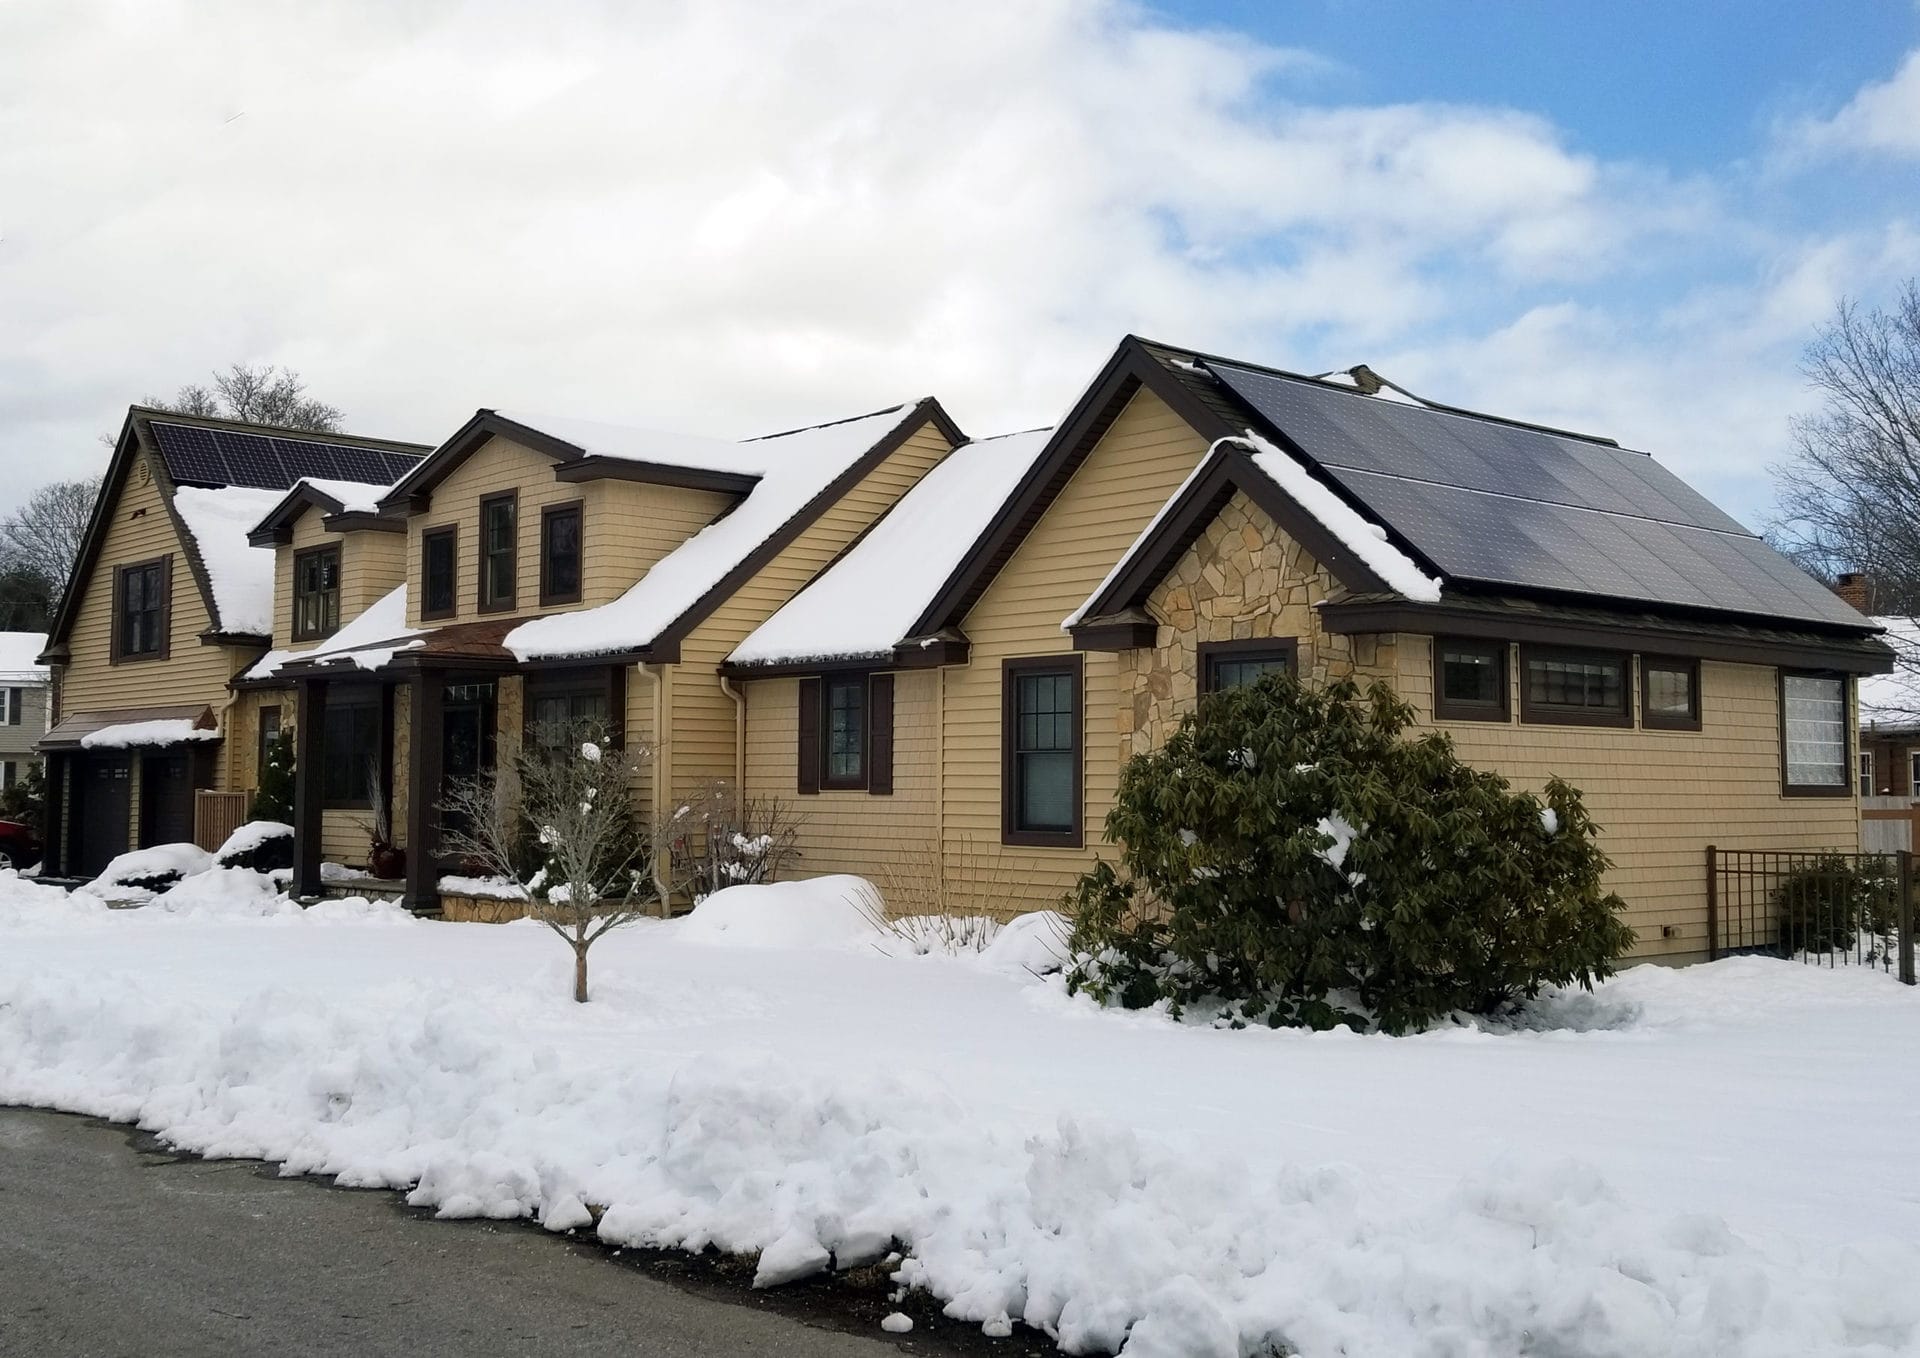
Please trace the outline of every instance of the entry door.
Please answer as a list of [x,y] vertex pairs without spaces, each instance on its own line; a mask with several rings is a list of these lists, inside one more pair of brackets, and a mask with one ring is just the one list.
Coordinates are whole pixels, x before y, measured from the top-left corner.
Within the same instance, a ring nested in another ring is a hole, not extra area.
[[131,777],[129,757],[92,755],[74,759],[73,791],[76,803],[71,812],[75,875],[90,878],[97,875],[110,860],[129,849]]
[[139,842],[141,847],[192,841],[193,835],[193,781],[190,757],[184,753],[158,755],[150,754],[141,757],[141,830]]

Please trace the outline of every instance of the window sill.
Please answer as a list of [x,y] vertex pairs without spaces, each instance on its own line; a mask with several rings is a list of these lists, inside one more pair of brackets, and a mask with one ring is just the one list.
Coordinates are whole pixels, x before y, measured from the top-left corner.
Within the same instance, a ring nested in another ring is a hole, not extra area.
[[1655,731],[1698,732],[1703,729],[1703,722],[1699,717],[1689,718],[1647,716],[1643,714],[1641,724],[1643,729]]
[[1800,785],[1785,784],[1782,788],[1782,797],[1791,799],[1814,798],[1852,798],[1855,794],[1852,785],[1830,786]]
[[1507,711],[1484,708],[1463,708],[1436,704],[1434,712],[1434,721],[1465,721],[1501,724],[1510,724],[1511,716]]
[[1079,831],[1056,831],[1002,830],[1001,843],[1007,846],[1079,849],[1084,847],[1084,835]]
[[1595,712],[1576,709],[1566,710],[1536,707],[1522,709],[1522,723],[1527,725],[1630,728],[1634,725],[1631,713]]

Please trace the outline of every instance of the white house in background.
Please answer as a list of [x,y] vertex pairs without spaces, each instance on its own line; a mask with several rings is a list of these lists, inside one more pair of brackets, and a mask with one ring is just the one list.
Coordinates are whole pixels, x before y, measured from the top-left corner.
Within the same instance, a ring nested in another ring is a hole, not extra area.
[[1887,852],[1920,848],[1916,820],[1920,820],[1920,620],[1900,617],[1879,617],[1873,620],[1886,629],[1885,639],[1896,652],[1896,666],[1890,674],[1864,676],[1859,683],[1859,742],[1856,772],[1862,819],[1862,849]]
[[49,705],[50,669],[36,662],[46,643],[46,633],[8,631],[0,633],[0,790],[9,787],[22,778],[40,758],[34,747],[47,730]]

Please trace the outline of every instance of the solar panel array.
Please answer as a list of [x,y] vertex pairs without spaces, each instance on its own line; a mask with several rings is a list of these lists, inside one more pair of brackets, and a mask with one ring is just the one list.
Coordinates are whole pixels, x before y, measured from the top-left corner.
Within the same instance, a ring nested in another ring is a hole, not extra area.
[[1636,452],[1563,435],[1356,394],[1316,381],[1212,362],[1206,366],[1234,393],[1286,435],[1373,516],[1391,527],[1450,579],[1714,610],[1776,619],[1862,625],[1858,613],[1651,458]]
[[288,490],[302,476],[374,484],[391,484],[419,461],[419,455],[362,446],[210,428],[153,420],[151,431],[175,483]]

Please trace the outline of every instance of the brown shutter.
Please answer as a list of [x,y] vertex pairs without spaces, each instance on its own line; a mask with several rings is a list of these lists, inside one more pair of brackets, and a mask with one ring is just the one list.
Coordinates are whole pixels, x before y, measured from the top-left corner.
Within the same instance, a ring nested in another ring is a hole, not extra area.
[[798,746],[797,750],[798,792],[804,795],[816,794],[820,791],[821,773],[821,743],[820,720],[821,681],[817,678],[806,678],[798,682]]
[[171,591],[173,564],[173,557],[169,554],[161,559],[160,568],[161,582],[161,613],[159,647],[159,657],[163,659],[170,657],[170,647],[172,620],[171,613]]
[[894,676],[890,674],[874,674],[869,681],[868,706],[869,728],[868,754],[869,764],[869,792],[874,795],[891,795],[894,789],[893,774],[894,728]]
[[123,587],[124,567],[115,567],[112,572],[110,651],[110,663],[119,664],[124,654],[124,600]]
[[22,724],[21,710],[23,697],[23,688],[10,688],[8,692],[8,725],[18,725]]

